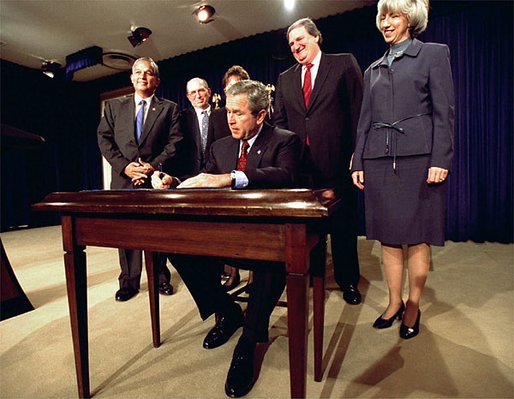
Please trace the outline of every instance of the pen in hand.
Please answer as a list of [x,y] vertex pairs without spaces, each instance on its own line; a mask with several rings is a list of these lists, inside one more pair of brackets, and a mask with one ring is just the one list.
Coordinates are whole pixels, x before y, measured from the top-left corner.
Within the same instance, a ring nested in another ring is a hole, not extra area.
[[158,164],[159,177],[161,180],[164,178],[163,167],[162,169],[162,164],[160,161]]

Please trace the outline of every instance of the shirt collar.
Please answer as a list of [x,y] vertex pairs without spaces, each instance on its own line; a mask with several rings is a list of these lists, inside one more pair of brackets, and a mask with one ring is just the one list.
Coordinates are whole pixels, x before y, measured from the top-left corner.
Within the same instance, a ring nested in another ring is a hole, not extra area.
[[[321,49],[312,61],[311,60],[312,68],[317,70],[317,69],[319,66],[322,52]],[[302,65],[302,69],[305,70],[307,69],[306,65]]]
[[[262,130],[262,129],[264,125],[265,124],[261,124],[261,125],[256,135],[249,139],[247,141],[249,145],[249,150],[252,147],[258,136]],[[242,141],[244,140],[240,140],[240,146],[242,145]]]
[[134,99],[136,106],[139,105],[139,104],[141,100],[145,100],[145,101],[147,105],[150,104],[154,96],[154,94],[153,94],[149,97],[143,99],[138,93],[135,93],[134,95]]
[[204,109],[198,108],[193,107],[195,111],[198,118],[202,118],[203,117],[202,113],[204,112],[202,111],[207,111],[207,116],[210,116],[211,110],[211,106],[209,105],[208,107]]

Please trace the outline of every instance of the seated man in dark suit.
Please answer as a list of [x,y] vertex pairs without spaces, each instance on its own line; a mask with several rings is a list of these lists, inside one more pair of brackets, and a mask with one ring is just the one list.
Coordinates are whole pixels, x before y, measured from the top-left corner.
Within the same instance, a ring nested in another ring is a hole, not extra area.
[[[262,83],[244,79],[227,88],[227,115],[231,136],[220,139],[212,144],[206,173],[202,173],[181,183],[177,188],[281,188],[294,187],[300,152],[300,141],[297,135],[289,131],[273,127],[264,122],[269,104],[268,94]],[[273,309],[285,288],[285,267],[282,263],[260,262],[255,266],[253,283],[245,318],[240,307],[219,283],[219,270],[215,261],[209,258],[184,255],[170,255],[169,259],[178,271],[191,293],[199,309],[202,320],[215,313],[217,322],[204,339],[203,346],[207,349],[213,349],[226,343],[237,329],[243,325],[243,332],[236,346],[225,384],[226,395],[239,398],[249,392],[255,382],[253,366],[255,348],[258,342],[267,342],[269,321]],[[153,174],[152,181],[154,188],[168,188],[173,181],[167,174],[161,179],[158,174]],[[241,247],[253,245],[250,233],[246,240],[240,242]]]

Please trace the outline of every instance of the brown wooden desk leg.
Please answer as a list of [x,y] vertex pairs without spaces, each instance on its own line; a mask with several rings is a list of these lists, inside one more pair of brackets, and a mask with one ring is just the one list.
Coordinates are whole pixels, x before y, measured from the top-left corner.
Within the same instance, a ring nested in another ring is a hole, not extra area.
[[160,347],[160,328],[159,305],[158,277],[158,273],[155,273],[154,265],[156,264],[153,252],[148,251],[144,251],[145,257],[145,265],[147,273],[150,307],[151,317],[152,331],[153,347]]
[[308,298],[307,294],[308,290],[308,276],[296,275],[287,275],[287,294],[289,349],[290,372],[291,398],[306,398],[306,393],[307,350],[307,331]]
[[79,398],[90,398],[90,393],[88,350],[88,330],[87,307],[87,280],[85,247],[76,245],[75,240],[73,224],[73,218],[69,216],[62,216],[63,247],[65,252],[64,257],[67,289],[73,344],[78,388]]
[[306,225],[286,225],[286,265],[287,277],[286,279],[287,289],[288,327],[289,345],[290,379],[291,398],[306,398],[307,350],[308,313],[309,263],[309,258],[307,248]]
[[314,381],[321,382],[323,375],[323,366],[322,362],[323,358],[323,345],[324,323],[325,301],[325,284],[324,277],[315,276],[313,279],[313,297],[314,341]]

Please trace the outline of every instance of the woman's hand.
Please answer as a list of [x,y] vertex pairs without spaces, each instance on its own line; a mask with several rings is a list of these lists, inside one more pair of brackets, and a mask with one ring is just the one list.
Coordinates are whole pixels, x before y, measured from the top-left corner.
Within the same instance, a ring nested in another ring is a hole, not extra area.
[[427,183],[430,184],[436,184],[443,183],[447,177],[448,175],[448,170],[446,169],[441,168],[437,167],[430,167],[428,171]]
[[356,171],[352,173],[352,176],[353,184],[359,188],[359,189],[364,190],[364,172],[362,171]]

